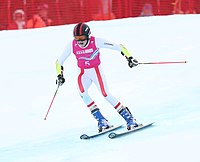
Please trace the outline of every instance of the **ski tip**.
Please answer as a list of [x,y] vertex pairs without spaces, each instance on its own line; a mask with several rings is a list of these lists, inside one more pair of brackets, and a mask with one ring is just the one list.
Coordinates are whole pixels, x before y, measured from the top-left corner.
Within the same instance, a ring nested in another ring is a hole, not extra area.
[[109,134],[108,137],[112,139],[113,138],[114,138],[117,134],[113,132]]
[[90,137],[88,135],[84,134],[80,136],[80,139],[88,139]]
[[152,122],[148,125],[152,125],[156,122]]
[[[152,123],[147,123],[140,125],[143,127],[153,126],[152,125],[156,122],[150,122]],[[136,128],[137,128],[137,127],[136,126]]]

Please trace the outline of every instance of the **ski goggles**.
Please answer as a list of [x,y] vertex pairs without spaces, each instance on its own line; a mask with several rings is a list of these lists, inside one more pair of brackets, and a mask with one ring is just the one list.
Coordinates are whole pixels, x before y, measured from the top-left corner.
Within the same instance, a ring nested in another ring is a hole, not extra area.
[[87,39],[88,38],[84,35],[80,35],[82,36],[74,36],[74,39],[77,41],[83,41]]

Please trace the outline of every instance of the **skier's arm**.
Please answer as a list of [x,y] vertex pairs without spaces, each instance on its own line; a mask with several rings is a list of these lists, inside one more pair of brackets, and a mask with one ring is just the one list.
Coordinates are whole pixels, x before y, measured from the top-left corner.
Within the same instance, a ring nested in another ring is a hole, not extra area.
[[124,45],[120,44],[112,43],[106,40],[100,38],[96,38],[96,43],[97,47],[102,48],[106,48],[114,50],[120,51],[123,56],[125,56],[128,62],[129,67],[131,67],[131,68],[138,65],[138,61],[131,56],[130,52],[126,49]]
[[72,49],[71,43],[69,43],[65,48],[62,54],[56,61],[56,66],[57,78],[56,83],[60,85],[62,85],[65,81],[63,74],[64,68],[63,69],[63,64],[67,58],[68,58],[71,53]]
[[95,36],[96,46],[99,48],[105,48],[114,50],[119,51],[121,51],[121,49],[120,45],[106,40],[101,38],[96,38]]

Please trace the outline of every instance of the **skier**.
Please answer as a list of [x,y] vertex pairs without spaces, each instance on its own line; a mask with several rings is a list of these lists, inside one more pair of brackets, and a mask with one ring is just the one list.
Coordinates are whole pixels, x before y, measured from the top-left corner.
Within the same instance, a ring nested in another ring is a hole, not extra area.
[[98,127],[99,133],[113,126],[109,124],[107,119],[102,115],[99,108],[92,99],[88,93],[88,90],[92,83],[93,82],[97,86],[99,90],[105,98],[117,111],[125,120],[127,124],[127,129],[129,130],[133,129],[139,125],[139,124],[133,116],[128,108],[120,103],[109,91],[107,85],[101,65],[100,58],[100,48],[106,48],[114,50],[120,51],[123,56],[127,59],[129,67],[131,68],[138,65],[138,61],[132,57],[128,50],[124,46],[120,44],[115,44],[107,41],[103,39],[92,36],[90,36],[91,32],[89,26],[84,23],[78,23],[74,28],[73,34],[74,40],[67,45],[64,51],[61,56],[57,59],[56,64],[57,77],[56,84],[62,85],[65,81],[63,74],[63,64],[70,54],[72,53],[76,56],[77,64],[79,68],[78,83],[78,87],[80,95],[84,102],[91,112],[91,113],[98,122]]

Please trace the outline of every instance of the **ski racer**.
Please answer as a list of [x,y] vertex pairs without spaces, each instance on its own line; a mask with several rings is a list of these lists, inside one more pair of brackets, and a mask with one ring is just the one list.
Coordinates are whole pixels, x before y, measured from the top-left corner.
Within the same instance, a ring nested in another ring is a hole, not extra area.
[[90,28],[87,24],[83,23],[78,23],[74,28],[73,35],[74,39],[66,45],[65,49],[60,57],[56,60],[57,81],[55,82],[59,85],[62,85],[65,81],[63,73],[64,68],[63,67],[64,62],[69,56],[72,52],[74,54],[77,60],[77,65],[79,69],[79,74],[77,79],[79,92],[81,97],[93,116],[97,120],[98,124],[98,128],[99,132],[101,132],[113,126],[109,124],[107,119],[101,113],[99,108],[88,93],[88,90],[93,82],[98,88],[100,92],[104,97],[125,120],[127,125],[127,129],[129,130],[133,129],[139,125],[138,123],[131,113],[129,109],[116,99],[109,91],[104,75],[101,65],[100,56],[100,48],[106,48],[119,51],[127,59],[129,67],[131,68],[138,65],[138,61],[132,57],[128,50],[122,45],[118,44],[112,43],[103,39],[92,36],[90,36],[91,33]]

